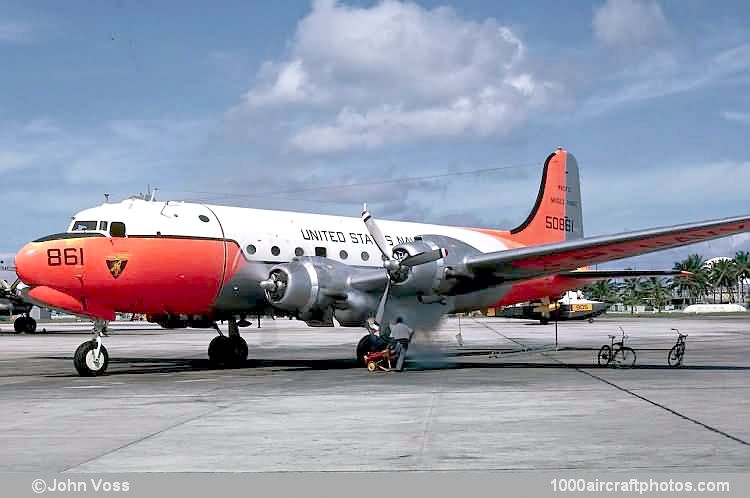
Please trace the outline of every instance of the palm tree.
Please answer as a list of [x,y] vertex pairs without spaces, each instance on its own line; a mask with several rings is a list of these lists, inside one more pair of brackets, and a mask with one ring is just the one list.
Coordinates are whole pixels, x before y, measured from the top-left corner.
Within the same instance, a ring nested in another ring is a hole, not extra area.
[[624,305],[630,307],[630,313],[634,314],[634,307],[641,303],[641,295],[642,291],[640,278],[625,278],[620,288],[620,297]]
[[734,302],[734,297],[733,290],[737,281],[737,275],[736,268],[733,261],[729,259],[722,259],[714,262],[711,266],[711,276],[714,286],[719,287],[720,297],[720,302],[723,302],[723,289],[727,288],[729,295],[729,303]]
[[607,302],[615,302],[618,298],[617,286],[614,281],[610,279],[600,280],[591,285],[585,287],[584,290],[585,295],[589,298],[595,300]]
[[667,304],[671,299],[670,282],[666,279],[655,277],[651,277],[643,283],[643,295],[660,313],[665,304]]
[[744,300],[745,292],[745,280],[750,279],[750,252],[746,251],[738,251],[735,255],[734,259],[735,269],[740,285],[740,291],[741,299]]
[[704,258],[698,254],[692,254],[683,260],[674,263],[673,270],[685,271],[691,274],[674,279],[674,287],[678,290],[680,297],[688,296],[690,304],[694,304],[702,298],[707,292],[709,280]]

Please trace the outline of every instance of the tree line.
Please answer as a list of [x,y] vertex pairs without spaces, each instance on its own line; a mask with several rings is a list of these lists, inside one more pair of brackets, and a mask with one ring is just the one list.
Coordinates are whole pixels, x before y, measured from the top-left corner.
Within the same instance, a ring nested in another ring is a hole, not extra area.
[[584,287],[584,294],[590,299],[608,302],[618,302],[630,308],[631,314],[636,306],[649,305],[660,311],[675,298],[687,305],[707,302],[718,303],[726,302],[743,304],[747,301],[750,289],[746,282],[750,277],[750,251],[738,251],[733,258],[721,259],[708,263],[700,254],[692,254],[680,261],[674,263],[673,270],[689,272],[688,275],[671,278],[657,277],[643,278],[627,278],[620,281],[610,280],[603,280]]

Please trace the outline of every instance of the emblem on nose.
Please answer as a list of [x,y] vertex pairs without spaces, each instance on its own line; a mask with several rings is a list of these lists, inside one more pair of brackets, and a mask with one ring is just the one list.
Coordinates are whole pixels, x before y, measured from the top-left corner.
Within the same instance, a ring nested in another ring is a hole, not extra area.
[[106,260],[107,266],[113,278],[117,279],[124,271],[127,265],[127,259],[123,258],[114,258]]

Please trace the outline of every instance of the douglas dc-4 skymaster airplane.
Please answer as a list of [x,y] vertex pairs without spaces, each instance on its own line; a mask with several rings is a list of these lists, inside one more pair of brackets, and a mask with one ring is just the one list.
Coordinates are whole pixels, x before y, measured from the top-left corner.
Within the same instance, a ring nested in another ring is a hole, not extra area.
[[[595,272],[578,269],[590,265],[722,237],[750,230],[750,215],[584,239],[578,166],[574,156],[560,148],[546,159],[538,197],[530,215],[518,228],[506,231],[375,220],[366,210],[360,218],[135,199],[85,210],[75,215],[67,232],[41,238],[25,246],[16,256],[16,271],[27,287],[22,291],[26,300],[97,320],[113,320],[117,311],[147,313],[162,323],[181,316],[200,326],[228,319],[230,335],[213,338],[208,350],[209,358],[218,363],[244,362],[249,351],[238,331],[246,316],[272,308],[317,326],[331,326],[334,318],[343,326],[364,327],[370,319],[385,326],[398,316],[414,328],[429,329],[445,314],[556,296],[596,279],[634,275],[638,272]],[[99,375],[105,371],[109,358],[96,324],[93,339],[80,345],[73,358],[80,375]],[[358,358],[380,346],[376,337],[368,333],[357,346]]]

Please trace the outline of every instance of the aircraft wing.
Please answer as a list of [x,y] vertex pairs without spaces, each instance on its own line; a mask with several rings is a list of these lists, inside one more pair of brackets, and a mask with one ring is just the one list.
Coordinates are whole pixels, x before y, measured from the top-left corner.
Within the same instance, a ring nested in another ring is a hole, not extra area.
[[464,261],[466,268],[473,273],[479,274],[484,273],[507,280],[517,280],[567,272],[586,266],[630,257],[715,239],[750,230],[750,215],[737,217],[608,235],[521,248],[469,256]]
[[673,276],[690,276],[691,272],[676,270],[578,270],[574,271],[560,273],[560,275],[569,278],[588,280],[601,280],[606,279],[629,278],[654,277]]

